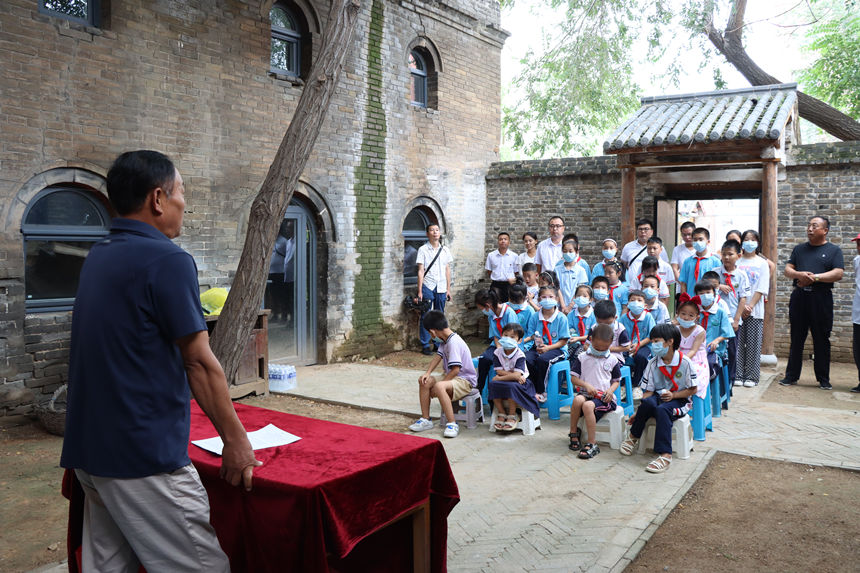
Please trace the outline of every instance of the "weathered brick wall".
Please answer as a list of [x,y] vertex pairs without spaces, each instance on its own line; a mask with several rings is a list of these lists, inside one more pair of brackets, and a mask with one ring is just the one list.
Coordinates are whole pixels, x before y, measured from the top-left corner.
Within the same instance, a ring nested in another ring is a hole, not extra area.
[[[485,253],[495,248],[497,233],[504,230],[511,233],[515,251],[522,249],[519,239],[525,231],[534,230],[541,240],[548,235],[547,223],[550,215],[559,214],[565,218],[567,230],[577,232],[581,242],[581,254],[591,265],[600,258],[602,238],[612,237],[620,241],[620,173],[615,167],[615,158],[611,156],[494,163],[487,174],[487,221],[484,242]],[[834,288],[836,319],[832,338],[833,360],[850,362],[852,329],[850,315],[853,287],[852,261],[857,252],[851,240],[860,230],[860,144],[849,142],[795,147],[785,164],[786,180],[778,183],[779,211],[779,248],[775,347],[779,356],[787,355],[789,345],[787,307],[791,284],[781,274],[793,246],[806,240],[805,231],[808,219],[814,213],[826,214],[832,221],[830,240],[842,247],[846,265],[846,277]],[[652,184],[648,175],[639,174],[636,183],[636,217],[654,218],[654,197],[661,194],[660,186]],[[469,316],[472,325],[477,323],[479,315],[473,312]]]
[[[0,408],[44,400],[64,377],[70,312],[27,314],[24,309],[23,260],[20,224],[26,204],[41,187],[42,174],[53,168],[76,169],[86,184],[103,194],[103,178],[112,159],[123,150],[154,147],[173,157],[185,179],[187,208],[181,245],[196,257],[202,287],[229,285],[244,239],[248,210],[292,116],[303,86],[269,75],[271,0],[208,2],[180,0],[111,2],[110,15],[101,29],[91,29],[38,13],[36,0],[8,0],[0,3],[0,52],[4,72],[0,78],[0,305]],[[403,326],[409,319],[398,303],[402,299],[403,219],[413,205],[431,203],[441,213],[447,243],[455,255],[456,284],[466,284],[480,275],[486,168],[498,156],[500,51],[505,35],[499,32],[498,4],[493,0],[435,2],[379,0],[363,4],[339,86],[297,193],[316,213],[325,260],[318,260],[320,361],[401,346],[418,335]],[[418,41],[430,44],[440,60],[436,110],[409,105],[408,49]],[[304,7],[317,18],[311,25],[312,45],[318,49],[328,3],[311,2]],[[371,173],[376,189],[367,189],[357,181]],[[363,296],[371,303],[357,315]],[[455,291],[454,313],[463,297]],[[363,331],[364,324],[387,325]],[[369,76],[377,87],[371,95]]]

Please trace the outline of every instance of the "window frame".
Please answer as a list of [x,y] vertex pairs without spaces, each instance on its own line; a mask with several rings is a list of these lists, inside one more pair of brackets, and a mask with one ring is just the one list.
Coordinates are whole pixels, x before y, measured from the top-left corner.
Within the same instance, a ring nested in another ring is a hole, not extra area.
[[[22,251],[25,266],[24,283],[25,311],[30,312],[48,312],[73,310],[75,297],[46,298],[35,300],[28,300],[26,262],[28,241],[52,241],[57,242],[68,241],[97,243],[109,234],[112,216],[96,191],[65,184],[57,184],[43,189],[28,202],[21,219]],[[94,206],[102,218],[102,226],[50,225],[25,223],[31,211],[40,201],[57,192],[72,192],[81,196]]]
[[85,26],[89,26],[97,28],[101,26],[101,0],[85,0],[87,7],[87,18],[82,18],[73,16],[51,9],[46,6],[46,0],[38,0],[38,11],[43,14],[81,24]]
[[414,68],[410,65],[407,56],[407,65],[410,72],[411,89],[410,90],[413,94],[418,92],[415,88],[416,82],[420,82],[423,99],[417,100],[410,97],[410,104],[422,108],[427,108],[429,100],[428,85],[428,77],[429,73],[428,64],[428,58],[416,48],[412,48],[408,54],[421,64],[423,69]]
[[[302,21],[297,15],[295,11],[284,3],[275,2],[270,10],[270,25],[271,31],[270,36],[269,69],[270,73],[286,75],[295,78],[301,78],[302,48],[302,36],[304,32]],[[271,42],[275,40],[285,42],[293,46],[291,61],[287,65],[294,66],[295,70],[279,68],[272,65],[272,49]],[[271,21],[271,11],[276,8],[282,10],[293,23],[297,30],[291,30],[277,26]]]
[[417,285],[418,281],[417,276],[417,264],[416,267],[416,273],[414,277],[406,275],[406,271],[405,248],[407,243],[420,240],[426,242],[427,240],[427,234],[426,227],[431,224],[437,224],[434,219],[429,216],[425,209],[418,207],[413,207],[406,215],[403,220],[405,222],[413,212],[417,212],[423,220],[423,230],[404,230],[401,224],[401,233],[404,243],[404,259],[403,282],[404,286],[412,286]]

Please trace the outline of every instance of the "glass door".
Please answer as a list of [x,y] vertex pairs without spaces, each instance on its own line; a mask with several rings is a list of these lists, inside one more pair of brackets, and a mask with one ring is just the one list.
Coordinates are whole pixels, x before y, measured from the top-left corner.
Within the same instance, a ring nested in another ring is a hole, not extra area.
[[315,287],[316,267],[316,231],[314,223],[306,209],[294,201],[289,206],[281,226],[271,255],[264,304],[271,312],[269,323],[269,360],[298,365],[312,364],[316,362],[316,291]]

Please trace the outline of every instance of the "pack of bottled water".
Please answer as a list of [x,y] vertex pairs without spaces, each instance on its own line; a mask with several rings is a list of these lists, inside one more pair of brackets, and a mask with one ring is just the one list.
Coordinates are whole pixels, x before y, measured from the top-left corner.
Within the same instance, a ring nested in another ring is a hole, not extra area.
[[275,364],[271,363],[268,365],[269,383],[269,390],[273,392],[286,392],[297,387],[297,376],[295,367],[291,365]]

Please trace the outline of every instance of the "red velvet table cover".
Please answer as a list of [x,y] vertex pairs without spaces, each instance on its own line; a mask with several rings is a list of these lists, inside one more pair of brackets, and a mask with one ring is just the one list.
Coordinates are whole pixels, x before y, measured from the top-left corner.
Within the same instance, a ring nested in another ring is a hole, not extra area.
[[[254,452],[263,465],[255,469],[252,492],[231,486],[219,478],[220,457],[189,444],[189,454],[209,495],[212,521],[222,546],[230,558],[233,571],[329,571],[332,563],[337,570],[353,569],[387,571],[402,570],[402,563],[411,563],[412,548],[409,518],[399,524],[400,532],[379,531],[393,521],[429,500],[431,516],[431,562],[433,571],[446,571],[447,516],[459,500],[458,489],[440,441],[324,421],[235,403],[235,409],[247,431],[254,431],[271,423],[302,438],[293,444]],[[218,433],[195,402],[191,404],[191,440],[214,437]],[[358,544],[361,556],[350,562],[351,553]],[[70,534],[70,557],[74,547]],[[73,524],[70,512],[70,533]]]

